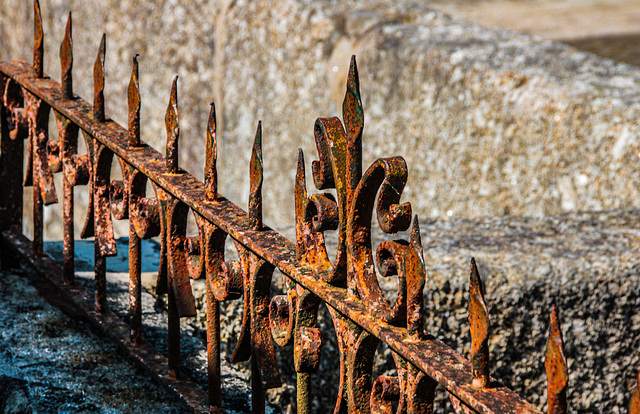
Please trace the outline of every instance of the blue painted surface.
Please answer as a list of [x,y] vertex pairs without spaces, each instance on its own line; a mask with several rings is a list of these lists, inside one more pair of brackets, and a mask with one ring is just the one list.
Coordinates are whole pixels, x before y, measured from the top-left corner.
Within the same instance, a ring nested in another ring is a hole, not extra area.
[[[94,245],[93,240],[75,240],[75,267],[76,271],[94,271]],[[142,249],[141,272],[158,272],[161,246],[156,240],[150,240],[142,240]],[[128,238],[120,238],[116,240],[117,252],[116,256],[107,258],[107,271],[114,272],[128,273]],[[62,241],[49,241],[44,243],[44,249],[46,253],[56,261],[62,264],[62,257],[63,245]]]

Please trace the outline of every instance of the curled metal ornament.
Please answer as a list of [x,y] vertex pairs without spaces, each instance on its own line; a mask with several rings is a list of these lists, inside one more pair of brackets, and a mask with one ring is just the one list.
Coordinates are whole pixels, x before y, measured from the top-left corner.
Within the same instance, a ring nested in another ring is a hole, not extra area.
[[377,252],[377,258],[378,268],[382,277],[398,275],[398,292],[396,301],[390,312],[383,316],[383,321],[399,326],[406,327],[417,340],[423,336],[423,293],[426,273],[422,251],[419,222],[417,215],[414,220],[410,241],[386,241],[379,244]]
[[125,162],[118,158],[118,163],[122,172],[123,180],[111,180],[110,185],[109,198],[110,196],[110,205],[113,217],[117,220],[129,219],[129,189],[126,184],[129,180],[129,175],[130,171],[129,166],[124,163]]
[[378,283],[372,254],[371,239],[371,223],[375,197],[379,190],[377,205],[377,214],[380,225],[387,232],[395,232],[405,230],[409,227],[411,216],[411,206],[407,203],[397,204],[407,179],[406,163],[399,157],[376,160],[365,173],[356,189],[349,212],[347,224],[348,280],[348,286],[353,291],[357,291],[372,316],[383,318],[392,313],[392,309],[384,297]]
[[22,89],[18,83],[12,79],[7,77],[2,77],[0,87],[1,99],[5,109],[5,121],[9,132],[9,138],[13,140],[29,138],[29,123],[25,106],[25,101]]
[[282,384],[280,378],[271,332],[269,319],[270,307],[269,300],[272,276],[274,267],[248,250],[240,244],[235,242],[240,261],[236,264],[230,266],[235,269],[234,273],[241,276],[243,289],[243,318],[238,341],[231,357],[231,362],[240,362],[253,358],[257,368],[261,386],[266,389],[278,387]]
[[162,238],[161,251],[161,259],[156,289],[157,294],[171,293],[175,301],[178,317],[184,317],[196,316],[195,300],[192,292],[187,262],[188,254],[185,240],[187,217],[190,208],[159,187],[154,186],[161,211],[161,234]]
[[[376,378],[373,384],[370,401],[371,414],[394,414],[419,413],[432,414],[434,410],[435,389],[439,383],[425,374],[413,365],[393,352],[397,375],[393,376],[383,375]],[[397,406],[396,410],[392,409],[395,404]]]
[[128,192],[129,200],[129,218],[134,228],[137,235],[142,239],[148,239],[160,235],[160,214],[158,200],[155,198],[146,198],[147,177],[142,173],[132,168],[129,174],[129,188]]

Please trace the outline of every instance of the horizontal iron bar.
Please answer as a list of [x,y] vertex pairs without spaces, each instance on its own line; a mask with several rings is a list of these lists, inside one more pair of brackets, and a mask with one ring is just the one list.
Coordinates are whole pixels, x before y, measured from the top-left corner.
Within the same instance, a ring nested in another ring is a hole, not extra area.
[[118,316],[109,309],[100,314],[95,311],[95,303],[93,297],[84,287],[78,284],[72,286],[64,283],[62,267],[46,254],[39,258],[34,255],[31,241],[21,234],[6,231],[1,233],[0,243],[19,259],[19,263],[24,263],[55,286],[67,301],[76,305],[82,314],[99,330],[109,338],[137,364],[149,373],[154,381],[166,388],[188,406],[191,412],[199,414],[209,413],[206,393],[184,374],[178,379],[172,378],[167,371],[167,358],[159,353],[153,346],[143,341],[140,345],[133,345],[130,340],[130,327]]
[[470,362],[445,344],[433,338],[419,341],[412,339],[406,329],[394,327],[370,316],[364,305],[358,298],[350,297],[345,289],[332,286],[323,281],[318,272],[313,267],[295,260],[295,245],[278,233],[267,227],[259,231],[252,230],[248,214],[223,196],[213,203],[205,198],[204,184],[187,172],[176,174],[165,174],[165,158],[157,151],[147,145],[137,148],[128,148],[128,131],[110,119],[100,123],[94,120],[92,106],[81,98],[67,99],[62,96],[60,84],[49,78],[35,78],[31,66],[23,62],[0,62],[0,71],[10,77],[105,145],[119,157],[143,173],[151,180],[259,256],[272,264],[299,284],[315,294],[327,304],[387,344],[396,352],[434,379],[476,412],[489,414],[497,412],[505,413],[540,414],[542,413],[515,393],[493,379],[490,388],[479,389],[472,386],[472,368]]

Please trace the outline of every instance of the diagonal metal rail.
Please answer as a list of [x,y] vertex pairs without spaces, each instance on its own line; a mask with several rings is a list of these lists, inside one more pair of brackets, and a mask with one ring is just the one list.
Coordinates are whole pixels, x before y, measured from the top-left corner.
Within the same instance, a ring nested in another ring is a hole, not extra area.
[[[223,412],[220,373],[220,301],[243,299],[243,321],[232,362],[251,360],[252,412],[264,413],[265,390],[281,386],[274,346],[294,345],[298,412],[311,412],[311,377],[318,369],[323,339],[316,317],[320,303],[328,305],[336,332],[340,354],[340,387],[334,413],[432,413],[436,386],[445,389],[457,412],[498,413],[541,413],[490,375],[491,359],[489,354],[490,326],[482,281],[473,258],[470,267],[469,321],[471,328],[471,362],[423,330],[425,270],[418,217],[413,217],[410,203],[399,201],[407,178],[407,165],[401,157],[380,158],[363,172],[361,152],[364,120],[356,62],[352,59],[343,107],[343,118],[319,118],[313,127],[319,159],[312,163],[313,182],[318,190],[335,188],[335,194],[307,194],[303,152],[299,149],[295,196],[296,214],[296,240],[292,242],[262,223],[262,125],[258,123],[250,165],[250,199],[247,213],[218,193],[216,126],[214,105],[206,128],[206,163],[204,184],[178,165],[180,125],[177,76],[173,82],[166,114],[167,148],[165,156],[140,141],[140,99],[137,58],[135,54],[128,93],[129,123],[127,130],[104,115],[106,37],[102,36],[94,68],[94,105],[73,94],[73,50],[71,13],[60,51],[63,78],[61,84],[44,75],[40,5],[34,0],[34,64],[0,61],[0,123],[2,128],[0,162],[0,226],[4,243],[26,262],[48,277],[100,327],[136,360],[153,372],[156,380],[180,396],[195,411]],[[159,356],[143,339],[140,304],[140,239],[160,236],[162,243],[161,263],[158,272],[157,294],[168,294],[168,357]],[[189,279],[205,277],[209,381],[207,394],[197,388],[180,370],[180,318],[197,313]],[[106,257],[116,253],[111,220],[130,220],[130,325],[125,325],[106,306]],[[96,289],[92,296],[75,285],[73,257],[73,188],[89,185],[90,201],[82,237],[94,237]],[[566,413],[567,370],[557,312],[554,307],[545,362],[549,385],[549,413]],[[42,206],[58,202],[52,174],[64,174],[64,267],[58,268],[42,253]],[[371,377],[377,343],[385,342],[393,352],[397,375]],[[22,186],[33,186],[34,238],[28,243],[22,233]],[[370,242],[373,213],[384,232],[410,231],[410,239],[383,242],[374,253]],[[376,276],[399,276],[398,300],[392,305],[384,299]],[[284,295],[270,297],[271,278],[276,267],[284,274],[289,286]],[[326,231],[338,231],[339,240],[336,258],[329,258],[323,237]],[[224,261],[224,246],[227,235],[235,243],[240,261]],[[48,113],[54,110],[60,141],[48,140]],[[198,237],[186,237],[187,214],[194,214],[198,228]],[[109,180],[114,157],[122,169],[123,181]],[[87,143],[87,154],[77,154],[77,141],[80,130]],[[155,198],[145,193],[147,180],[153,184]],[[27,145],[27,165],[22,165],[25,141]]]

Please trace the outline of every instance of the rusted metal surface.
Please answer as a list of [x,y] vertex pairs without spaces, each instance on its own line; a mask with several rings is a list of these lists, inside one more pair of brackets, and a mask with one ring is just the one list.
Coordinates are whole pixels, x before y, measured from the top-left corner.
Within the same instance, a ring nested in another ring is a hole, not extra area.
[[489,385],[489,348],[488,344],[490,325],[488,313],[484,298],[484,287],[478,271],[475,259],[471,258],[471,262],[469,300],[469,321],[471,329],[472,351],[471,357],[473,366],[473,385],[477,387],[484,388]]
[[547,344],[545,355],[545,365],[548,386],[547,413],[552,414],[567,414],[567,402],[566,398],[568,379],[568,371],[567,362],[563,350],[563,340],[556,306],[554,305],[551,310],[549,337]]
[[[102,36],[93,70],[94,84],[93,106],[73,94],[72,82],[73,50],[71,13],[60,50],[63,83],[59,84],[42,73],[42,26],[35,0],[34,64],[0,62],[0,115],[2,130],[0,222],[6,241],[38,267],[42,253],[42,205],[57,202],[53,173],[63,172],[64,246],[64,276],[50,276],[81,305],[96,324],[118,332],[109,332],[136,360],[144,361],[160,381],[182,395],[194,411],[223,412],[220,363],[220,301],[243,299],[243,320],[231,362],[251,360],[252,412],[264,413],[265,390],[281,386],[275,346],[292,345],[296,375],[298,412],[310,413],[313,399],[312,380],[322,356],[323,339],[317,316],[320,303],[328,305],[340,353],[340,382],[334,413],[433,413],[436,386],[446,390],[457,412],[500,413],[536,413],[540,412],[490,376],[489,350],[490,326],[483,285],[474,259],[470,262],[469,321],[471,333],[471,362],[424,330],[424,291],[426,272],[418,218],[401,198],[409,173],[402,157],[380,158],[365,170],[361,164],[364,115],[355,56],[351,59],[341,117],[319,118],[313,128],[319,158],[312,163],[313,182],[318,190],[335,189],[335,195],[308,193],[303,151],[299,149],[295,186],[295,243],[264,225],[262,218],[262,125],[259,121],[251,150],[249,204],[247,213],[218,193],[216,114],[213,102],[205,131],[204,184],[178,166],[180,129],[177,76],[173,81],[165,118],[167,137],[165,156],[140,141],[140,97],[137,55],[133,55],[133,66],[128,91],[128,130],[106,117],[104,107],[106,36]],[[140,264],[140,240],[161,235],[161,255],[156,292],[168,296],[168,359],[150,357],[142,329]],[[188,384],[180,370],[180,319],[197,313],[190,280],[202,277],[206,279],[208,398]],[[106,257],[116,254],[112,220],[129,220],[130,325],[116,324],[106,304]],[[73,283],[73,188],[89,184],[90,201],[81,237],[95,239],[95,289],[93,301]],[[549,384],[548,413],[566,413],[567,364],[562,352],[562,335],[554,307],[545,361]],[[22,172],[26,185],[33,186],[34,237],[30,248],[19,233],[22,216]],[[373,362],[379,342],[386,343],[392,351],[397,374],[373,377]],[[409,231],[408,238],[381,242],[374,255],[371,240],[373,211],[380,227],[387,234]],[[397,299],[392,305],[384,298],[377,277],[398,277]],[[286,288],[283,294],[271,297],[271,278],[276,267],[284,275]],[[325,246],[324,232],[338,231],[337,255],[330,259]],[[48,114],[54,108],[60,140],[54,143],[48,139]],[[233,239],[240,260],[225,261],[225,238]],[[187,215],[194,214],[199,235],[186,237]],[[122,171],[122,180],[110,180],[114,156]],[[78,154],[78,130],[82,130],[88,153]],[[28,143],[26,169],[22,165],[23,139]],[[148,180],[153,184],[155,197],[145,194]],[[637,407],[637,390],[630,406]]]

